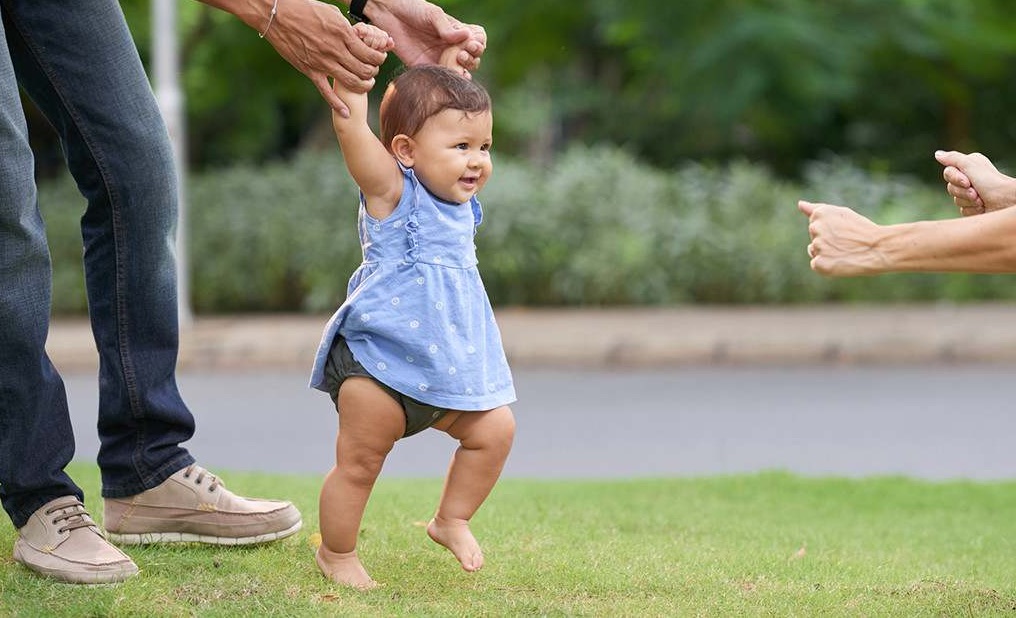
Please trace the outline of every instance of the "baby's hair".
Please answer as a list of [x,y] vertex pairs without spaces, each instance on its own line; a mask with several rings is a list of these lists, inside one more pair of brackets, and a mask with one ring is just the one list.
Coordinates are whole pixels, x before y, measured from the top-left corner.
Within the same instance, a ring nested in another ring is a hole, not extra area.
[[448,68],[438,65],[422,65],[409,68],[397,77],[388,87],[380,105],[380,122],[381,142],[390,149],[393,138],[400,134],[413,136],[421,129],[426,120],[447,109],[460,110],[468,114],[490,111],[492,104],[488,92],[480,85]]

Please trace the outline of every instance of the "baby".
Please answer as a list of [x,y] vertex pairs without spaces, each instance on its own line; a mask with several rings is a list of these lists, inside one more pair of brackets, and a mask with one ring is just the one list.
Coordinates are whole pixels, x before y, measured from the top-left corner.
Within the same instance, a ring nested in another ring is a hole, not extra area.
[[[479,274],[473,236],[483,217],[477,194],[491,176],[492,108],[488,92],[457,69],[433,65],[408,68],[389,85],[380,106],[380,140],[370,129],[367,118],[367,97],[335,88],[350,110],[348,119],[333,113],[333,125],[349,172],[359,187],[359,233],[364,258],[349,281],[347,297],[326,326],[316,359],[311,385],[330,394],[340,415],[335,467],[327,474],[320,495],[321,544],[315,558],[322,572],[334,581],[362,589],[376,586],[356,554],[357,535],[368,499],[386,457],[398,439],[432,428],[458,439],[435,515],[426,528],[431,539],[450,550],[467,572],[482,568],[484,557],[468,523],[497,482],[512,445],[516,425],[509,405],[517,396],[490,303]],[[370,26],[356,24],[365,41],[388,36]]]

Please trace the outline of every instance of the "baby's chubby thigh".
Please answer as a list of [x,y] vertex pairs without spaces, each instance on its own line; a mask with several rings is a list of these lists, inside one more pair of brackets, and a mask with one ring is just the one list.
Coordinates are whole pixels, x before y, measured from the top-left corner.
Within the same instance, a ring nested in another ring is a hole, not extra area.
[[338,393],[339,431],[337,446],[337,458],[340,468],[344,464],[347,468],[360,469],[365,476],[375,476],[379,473],[385,459],[397,440],[401,438],[405,430],[406,420],[401,406],[372,379],[358,376],[351,376],[342,383]]

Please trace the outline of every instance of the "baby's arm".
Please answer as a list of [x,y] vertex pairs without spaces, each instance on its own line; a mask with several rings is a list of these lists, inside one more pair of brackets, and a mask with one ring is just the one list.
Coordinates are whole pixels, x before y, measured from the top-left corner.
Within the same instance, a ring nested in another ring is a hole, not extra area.
[[459,55],[465,48],[461,45],[450,46],[440,55],[438,64],[450,69],[471,80],[471,75],[469,71],[462,66],[459,62]]
[[[349,106],[350,115],[347,119],[333,111],[332,115],[333,127],[339,142],[347,168],[364,196],[368,213],[376,218],[385,218],[394,210],[401,196],[403,185],[402,175],[395,160],[372,131],[368,122],[368,95],[346,91],[337,80],[333,85],[334,90]],[[390,37],[378,28],[358,22],[354,27],[364,43],[376,49],[386,49],[390,44]]]

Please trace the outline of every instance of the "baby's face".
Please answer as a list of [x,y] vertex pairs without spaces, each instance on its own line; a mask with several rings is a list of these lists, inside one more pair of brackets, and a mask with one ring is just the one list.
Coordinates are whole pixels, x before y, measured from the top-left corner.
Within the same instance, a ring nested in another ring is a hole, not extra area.
[[460,110],[446,109],[428,119],[412,139],[415,144],[413,169],[416,175],[429,191],[442,200],[458,204],[464,203],[480,191],[490,176],[493,168],[490,152],[492,141],[492,113],[488,111],[480,113],[467,113]]

